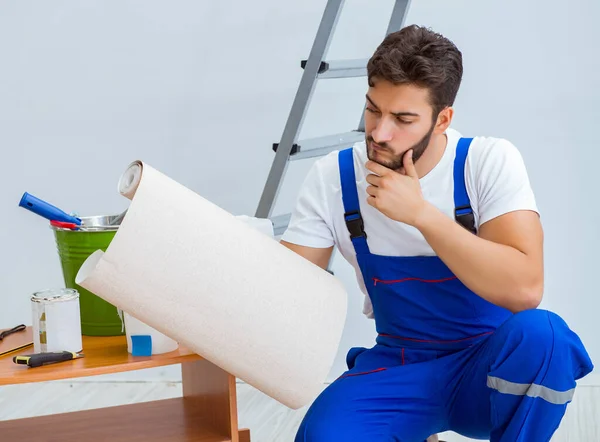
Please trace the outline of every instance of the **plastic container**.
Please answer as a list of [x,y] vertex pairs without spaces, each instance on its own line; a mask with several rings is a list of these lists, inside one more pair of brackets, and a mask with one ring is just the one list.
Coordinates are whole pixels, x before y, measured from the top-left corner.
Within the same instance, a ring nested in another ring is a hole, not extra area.
[[106,251],[118,228],[119,224],[112,225],[115,219],[119,219],[117,215],[105,216],[81,217],[82,225],[79,230],[51,226],[54,232],[65,284],[67,288],[76,289],[79,293],[79,298],[81,321],[81,331],[83,335],[92,336],[116,336],[124,334],[122,322],[116,307],[90,292],[75,283],[75,278],[80,268],[89,255],[99,249]]
[[166,353],[176,350],[179,346],[178,342],[161,333],[153,328],[127,313],[123,311],[126,334],[128,352],[134,356],[148,356]]
[[59,352],[63,351],[78,352],[82,351],[82,339],[80,317],[79,295],[76,289],[49,289],[34,293],[31,297],[34,353],[49,352]]

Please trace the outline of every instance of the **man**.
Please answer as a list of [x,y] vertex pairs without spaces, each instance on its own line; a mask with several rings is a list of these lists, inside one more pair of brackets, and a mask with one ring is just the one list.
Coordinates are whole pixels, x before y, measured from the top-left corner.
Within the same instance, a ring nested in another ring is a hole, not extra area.
[[325,389],[308,410],[295,441],[315,442],[384,441],[422,442],[434,433],[451,430],[469,437],[504,442],[550,440],[572,398],[576,380],[588,374],[594,367],[580,340],[558,315],[539,309],[543,290],[543,233],[533,193],[520,152],[508,140],[482,137],[464,138],[450,127],[454,112],[452,107],[462,79],[462,55],[452,42],[442,36],[419,26],[410,26],[386,37],[369,61],[365,119],[366,141],[318,160],[307,176],[282,244],[325,269],[335,245],[355,268],[359,283],[366,295],[364,313],[375,320],[377,335],[375,347],[350,349],[347,358],[348,371]]

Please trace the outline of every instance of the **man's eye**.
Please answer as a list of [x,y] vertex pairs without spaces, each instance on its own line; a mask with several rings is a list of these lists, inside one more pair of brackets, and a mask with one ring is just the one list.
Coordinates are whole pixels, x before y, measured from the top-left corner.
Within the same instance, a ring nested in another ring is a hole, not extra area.
[[367,111],[372,112],[370,113],[374,113],[378,112],[376,110],[369,107],[366,107]]
[[414,121],[410,121],[404,120],[400,118],[398,118],[398,121],[402,124],[412,124],[413,122]]

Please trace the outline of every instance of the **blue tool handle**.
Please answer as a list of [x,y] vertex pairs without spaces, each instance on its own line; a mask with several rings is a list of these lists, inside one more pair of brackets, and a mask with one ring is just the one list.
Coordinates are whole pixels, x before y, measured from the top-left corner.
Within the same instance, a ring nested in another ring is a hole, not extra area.
[[26,192],[22,196],[19,206],[39,215],[51,221],[53,220],[78,224],[81,225],[81,219],[72,216],[52,205]]

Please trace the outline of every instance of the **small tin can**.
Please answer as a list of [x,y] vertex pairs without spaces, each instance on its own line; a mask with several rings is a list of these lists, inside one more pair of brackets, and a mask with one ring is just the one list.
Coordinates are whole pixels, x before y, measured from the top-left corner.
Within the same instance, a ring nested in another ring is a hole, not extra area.
[[67,351],[72,352],[82,352],[82,340],[79,297],[78,290],[67,288],[60,289],[50,289],[34,293],[31,297],[34,353]]

